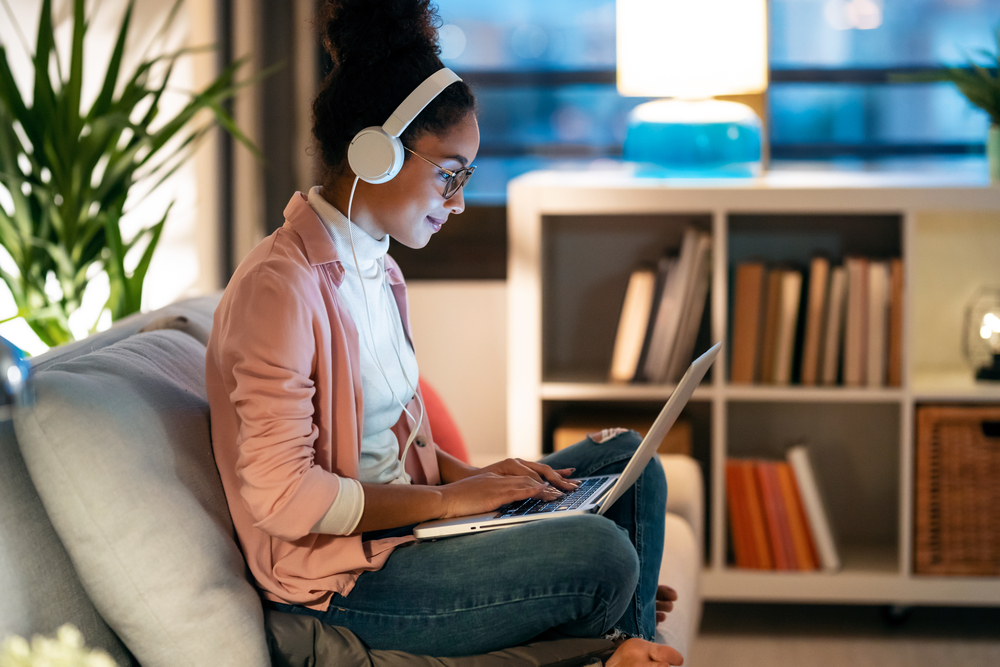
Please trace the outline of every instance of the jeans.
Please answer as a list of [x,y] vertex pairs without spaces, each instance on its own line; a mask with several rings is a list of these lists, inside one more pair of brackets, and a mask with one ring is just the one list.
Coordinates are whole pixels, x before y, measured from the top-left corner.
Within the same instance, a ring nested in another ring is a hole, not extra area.
[[[663,546],[666,481],[656,456],[637,481],[603,516],[581,515],[534,522],[501,530],[397,547],[381,570],[362,573],[348,596],[334,595],[326,612],[295,605],[269,603],[275,610],[316,616],[326,624],[349,628],[371,649],[392,649],[437,656],[475,655],[523,643],[547,632],[574,637],[599,637],[613,629],[651,640],[655,630],[655,595]],[[589,439],[542,459],[555,469],[574,467],[573,478],[621,472],[641,439],[630,430],[600,444]]]

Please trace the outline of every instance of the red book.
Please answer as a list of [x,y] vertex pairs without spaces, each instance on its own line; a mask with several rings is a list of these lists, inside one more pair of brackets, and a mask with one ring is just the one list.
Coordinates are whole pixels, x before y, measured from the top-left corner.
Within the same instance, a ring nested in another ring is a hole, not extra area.
[[795,551],[799,570],[816,570],[819,566],[818,558],[793,472],[790,465],[786,462],[778,462],[777,467],[777,472],[788,515],[793,547]]

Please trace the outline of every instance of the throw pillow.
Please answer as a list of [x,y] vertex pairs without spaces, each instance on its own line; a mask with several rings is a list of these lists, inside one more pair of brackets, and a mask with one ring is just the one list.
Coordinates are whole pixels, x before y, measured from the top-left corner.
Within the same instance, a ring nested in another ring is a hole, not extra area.
[[269,664],[260,600],[246,577],[246,567],[236,543],[225,497],[211,451],[208,406],[204,389],[204,346],[181,331],[157,331],[132,336],[108,347],[45,368],[35,376],[37,403],[15,415],[15,426],[25,462],[50,517],[97,609],[145,667],[240,665],[264,667]]

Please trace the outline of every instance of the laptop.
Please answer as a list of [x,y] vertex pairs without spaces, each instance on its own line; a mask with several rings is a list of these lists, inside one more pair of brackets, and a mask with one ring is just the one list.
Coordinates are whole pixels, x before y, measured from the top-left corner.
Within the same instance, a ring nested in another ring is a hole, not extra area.
[[536,521],[590,513],[603,515],[614,503],[639,477],[698,386],[719,353],[722,343],[717,343],[693,362],[687,370],[623,471],[617,474],[580,478],[580,487],[553,501],[532,498],[508,504],[491,512],[461,517],[424,522],[414,528],[413,535],[420,540],[435,539],[490,531]]

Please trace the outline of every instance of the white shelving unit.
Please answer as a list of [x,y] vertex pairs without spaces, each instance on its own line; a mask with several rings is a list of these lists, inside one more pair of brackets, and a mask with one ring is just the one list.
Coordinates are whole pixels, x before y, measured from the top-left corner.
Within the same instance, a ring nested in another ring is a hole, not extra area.
[[[683,228],[693,223],[713,235],[713,275],[702,341],[727,341],[722,354],[687,408],[694,428],[695,452],[707,473],[708,545],[703,591],[708,600],[916,604],[1000,605],[1000,577],[924,577],[912,573],[914,410],[921,402],[1000,402],[1000,387],[973,383],[960,351],[965,302],[980,285],[1000,285],[1000,188],[990,187],[984,176],[946,168],[918,173],[809,171],[774,171],[759,179],[694,181],[638,177],[624,167],[603,171],[535,172],[511,181],[508,193],[509,262],[508,273],[508,454],[532,459],[542,455],[548,422],[562,409],[612,406],[656,410],[671,393],[671,385],[613,385],[605,381],[618,315],[630,271],[637,262],[653,260],[667,249],[677,250]],[[728,383],[729,283],[733,264],[749,256],[804,264],[814,250],[824,250],[837,258],[849,253],[903,257],[905,274],[902,387],[874,388],[737,385]],[[724,462],[728,456],[782,456],[786,447],[804,438],[819,453],[818,472],[828,489],[826,501],[840,544],[843,568],[834,574],[748,571],[727,562]]]

